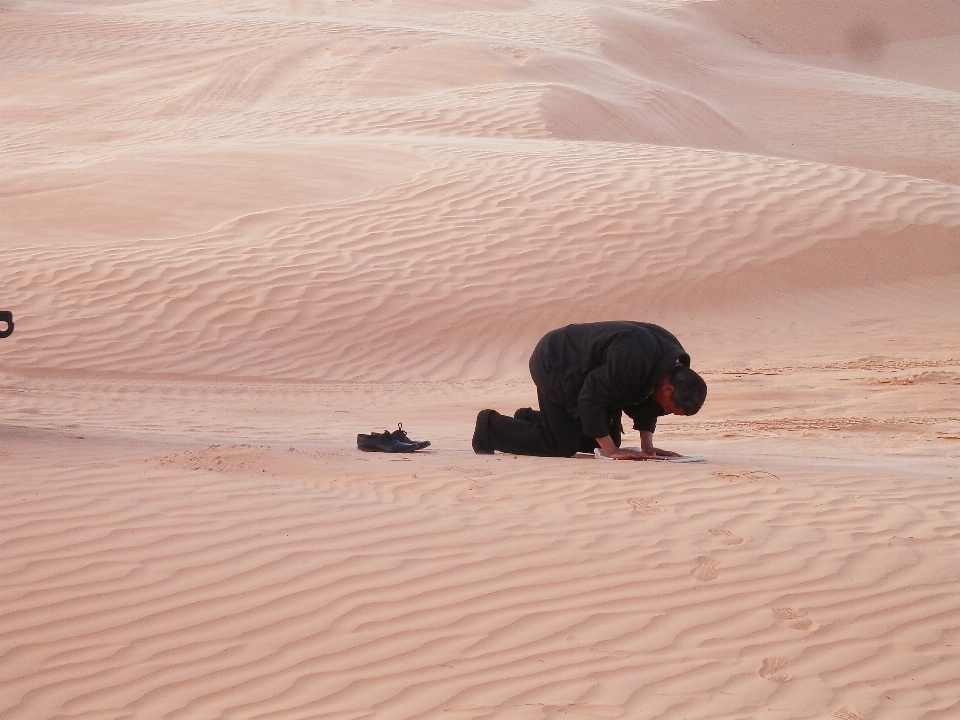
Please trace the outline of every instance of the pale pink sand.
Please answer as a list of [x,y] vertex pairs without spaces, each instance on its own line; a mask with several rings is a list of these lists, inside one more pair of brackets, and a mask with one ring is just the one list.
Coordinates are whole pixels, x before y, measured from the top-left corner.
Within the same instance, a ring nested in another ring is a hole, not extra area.
[[[17,332],[0,343],[0,720],[156,718],[496,719],[585,718],[935,720],[960,714],[960,3],[927,0],[765,0],[577,2],[555,0],[6,2],[0,5],[0,307],[15,311]],[[468,445],[477,409],[511,410],[536,399],[525,361],[542,332],[568,322],[614,318],[658,321],[679,335],[712,389],[701,415],[661,422],[660,446],[711,458],[701,466],[475,456]],[[433,447],[412,457],[359,453],[354,435],[399,423]]]

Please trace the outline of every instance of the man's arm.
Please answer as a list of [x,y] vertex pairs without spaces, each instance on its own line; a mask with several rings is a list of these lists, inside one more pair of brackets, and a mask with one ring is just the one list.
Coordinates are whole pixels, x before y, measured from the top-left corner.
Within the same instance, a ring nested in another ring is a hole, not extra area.
[[603,363],[593,369],[585,378],[577,399],[577,406],[584,434],[596,438],[607,432],[607,409],[620,407],[621,402],[633,389],[642,384],[652,369],[649,360],[645,355],[637,353],[630,343],[621,342],[612,344],[606,351]]

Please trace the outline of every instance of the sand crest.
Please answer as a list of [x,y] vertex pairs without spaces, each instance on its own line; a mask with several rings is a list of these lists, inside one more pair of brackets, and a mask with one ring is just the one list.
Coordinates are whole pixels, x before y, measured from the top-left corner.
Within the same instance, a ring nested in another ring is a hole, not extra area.
[[[891,720],[948,718],[960,711],[960,516],[960,5],[932,0],[758,0],[587,2],[548,0],[340,0],[76,2],[17,0],[0,3],[0,307],[15,312],[16,333],[0,342],[0,720],[157,718],[536,719],[547,717]],[[567,323],[614,318],[658,321],[679,336],[711,388],[702,414],[661,421],[658,445],[710,459],[685,466],[475,455],[468,444],[477,410],[535,403],[525,361],[542,332]],[[433,446],[410,457],[359,453],[354,435],[397,426]]]

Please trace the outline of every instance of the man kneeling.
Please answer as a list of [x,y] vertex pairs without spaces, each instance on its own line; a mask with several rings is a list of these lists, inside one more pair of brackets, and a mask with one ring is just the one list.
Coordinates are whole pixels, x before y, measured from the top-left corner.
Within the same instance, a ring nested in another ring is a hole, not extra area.
[[[472,443],[475,453],[490,454],[497,450],[514,454],[553,457],[567,457],[599,447],[609,458],[643,460],[679,456],[653,446],[653,435],[659,415],[693,415],[700,410],[708,389],[703,379],[689,367],[690,358],[673,334],[654,324],[626,321],[566,325],[545,335],[536,346],[529,363],[531,375],[536,385],[540,411],[522,407],[511,418],[489,409],[479,412]],[[619,449],[622,432],[621,412],[632,418],[641,438],[641,452]]]

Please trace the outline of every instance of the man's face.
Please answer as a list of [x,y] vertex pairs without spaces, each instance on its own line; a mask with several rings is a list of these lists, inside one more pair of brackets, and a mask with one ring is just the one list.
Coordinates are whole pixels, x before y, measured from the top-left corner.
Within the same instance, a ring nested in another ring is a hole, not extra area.
[[673,403],[672,398],[674,391],[674,387],[670,381],[668,376],[666,376],[657,383],[652,396],[655,402],[662,407],[667,414],[680,415],[686,415],[683,408]]

